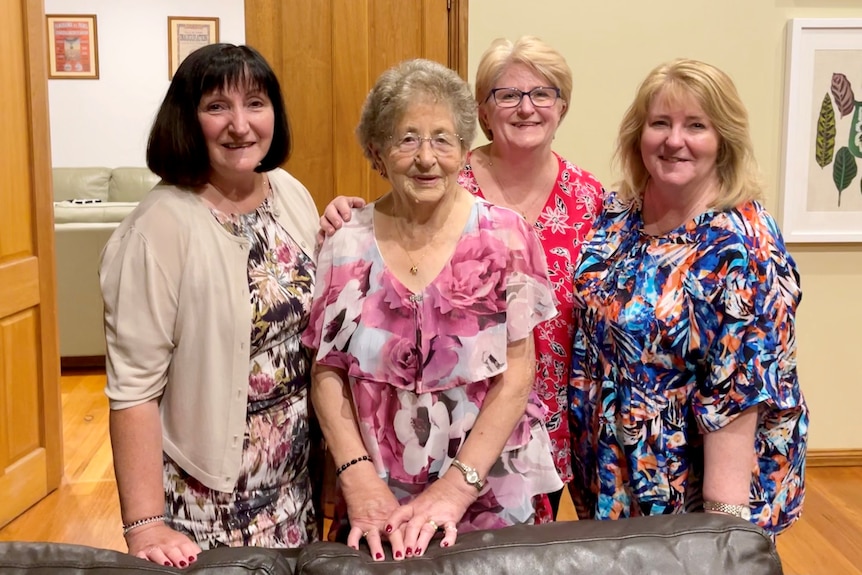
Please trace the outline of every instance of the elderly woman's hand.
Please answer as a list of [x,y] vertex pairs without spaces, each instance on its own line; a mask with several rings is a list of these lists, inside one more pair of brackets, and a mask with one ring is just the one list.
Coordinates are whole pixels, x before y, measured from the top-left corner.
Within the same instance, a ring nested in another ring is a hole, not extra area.
[[391,528],[391,532],[403,531],[403,543],[406,548],[406,557],[423,555],[438,528],[443,530],[444,536],[440,543],[440,547],[448,547],[455,543],[457,536],[457,526],[466,511],[478,498],[478,490],[460,480],[460,475],[456,470],[454,479],[448,473],[437,480],[410,502],[403,505],[389,518],[387,529]]
[[351,213],[352,208],[363,208],[366,204],[364,199],[357,197],[336,196],[326,207],[323,214],[320,218],[319,223],[320,229],[318,233],[317,240],[319,246],[325,237],[333,234],[346,222],[350,221]]
[[358,550],[360,539],[365,538],[373,560],[383,560],[385,556],[383,550],[382,542],[384,538],[389,539],[394,559],[401,560],[404,556],[404,548],[401,531],[386,532],[387,520],[400,505],[389,488],[373,471],[373,467],[367,466],[371,472],[359,468],[348,470],[342,475],[342,492],[346,502],[349,521],[351,527],[347,540],[348,546]]

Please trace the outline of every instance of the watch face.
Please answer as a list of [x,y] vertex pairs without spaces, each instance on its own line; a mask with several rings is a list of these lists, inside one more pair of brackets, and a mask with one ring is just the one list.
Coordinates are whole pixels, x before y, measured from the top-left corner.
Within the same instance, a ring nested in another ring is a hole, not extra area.
[[478,483],[479,479],[478,474],[475,470],[471,470],[466,473],[466,478],[469,483],[474,484]]
[[740,517],[740,518],[746,520],[746,521],[750,521],[751,517],[750,509],[746,507],[745,507],[741,510]]

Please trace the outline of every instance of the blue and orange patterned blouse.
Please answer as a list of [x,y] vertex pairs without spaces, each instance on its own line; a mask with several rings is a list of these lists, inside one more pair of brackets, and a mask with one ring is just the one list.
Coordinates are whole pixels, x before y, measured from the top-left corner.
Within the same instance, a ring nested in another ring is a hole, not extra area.
[[707,212],[662,237],[643,234],[640,210],[610,195],[583,252],[575,277],[575,332],[569,398],[574,470],[573,496],[579,517],[605,519],[695,511],[701,507],[704,469],[703,434],[722,428],[749,407],[760,406],[754,449],[759,467],[752,474],[750,501],[753,522],[776,534],[800,517],[803,498],[808,411],[798,383],[796,365],[795,312],[801,296],[798,272],[774,220],[758,202],[747,202],[731,210]]

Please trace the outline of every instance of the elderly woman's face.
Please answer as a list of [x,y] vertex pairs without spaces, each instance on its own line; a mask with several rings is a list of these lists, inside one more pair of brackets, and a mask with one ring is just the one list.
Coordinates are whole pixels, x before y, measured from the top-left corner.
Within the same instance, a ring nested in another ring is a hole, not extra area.
[[395,127],[387,148],[380,155],[386,174],[396,193],[402,194],[414,202],[437,202],[446,194],[454,191],[457,187],[457,177],[464,163],[466,152],[455,129],[451,108],[447,104],[425,99],[411,104]]
[[[523,95],[518,104],[513,107],[504,107],[492,96],[480,105],[480,121],[492,132],[494,141],[508,147],[527,149],[533,149],[543,146],[550,147],[566,106],[562,99],[558,98],[548,107],[541,107],[548,102],[540,101],[540,106],[536,106],[533,100],[527,95]],[[530,68],[522,64],[512,64],[506,68],[492,89],[514,88],[523,92],[530,92],[540,87],[559,88]],[[504,93],[498,90],[496,94]]]

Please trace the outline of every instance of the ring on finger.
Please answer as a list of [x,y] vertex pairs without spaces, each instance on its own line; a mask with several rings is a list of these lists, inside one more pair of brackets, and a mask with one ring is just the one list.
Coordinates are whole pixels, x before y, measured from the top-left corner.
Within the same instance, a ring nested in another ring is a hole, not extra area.
[[430,520],[426,523],[431,526],[434,531],[438,530],[438,526],[435,521],[431,520]]
[[452,522],[447,522],[444,526],[444,530],[447,532],[453,532],[457,533],[458,530],[456,525]]
[[363,537],[361,538],[367,538],[369,533],[368,531],[364,531],[361,536]]

